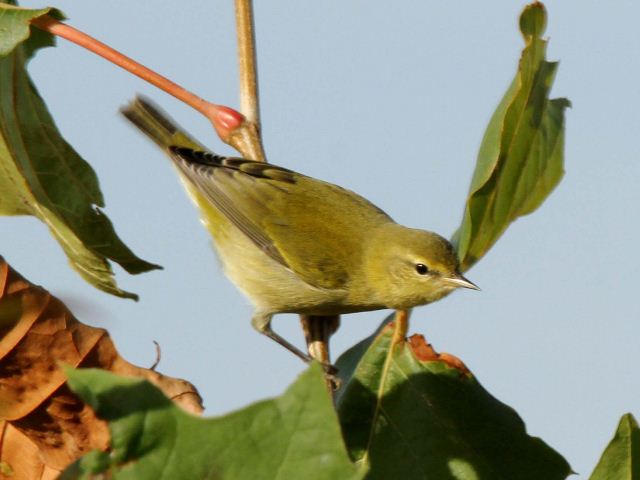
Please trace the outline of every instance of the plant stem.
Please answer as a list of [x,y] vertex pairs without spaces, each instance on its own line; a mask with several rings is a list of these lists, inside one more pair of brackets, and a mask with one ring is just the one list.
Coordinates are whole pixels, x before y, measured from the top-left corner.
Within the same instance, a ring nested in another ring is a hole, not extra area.
[[405,340],[407,335],[408,329],[409,318],[411,310],[397,310],[395,315],[394,322],[394,331],[392,339],[392,349],[399,345],[404,345]]
[[246,129],[245,147],[248,151],[242,152],[245,157],[261,161],[266,161],[261,135],[257,70],[255,39],[252,0],[235,0],[235,6],[240,85],[240,111],[245,117],[249,128]]
[[[324,365],[330,365],[330,361],[329,340],[332,334],[336,332],[340,324],[340,315],[330,316],[320,316],[300,315],[300,319],[309,355],[314,359]],[[328,375],[327,378],[327,386],[331,394],[340,386],[336,383],[336,379]]]
[[227,141],[233,132],[237,130],[245,119],[233,109],[212,103],[205,100],[168,79],[92,37],[47,15],[31,20],[33,25],[52,34],[66,39],[100,56],[148,82],[182,101],[207,117],[213,125],[222,140]]
[[260,124],[259,98],[256,59],[255,36],[254,32],[255,28],[253,17],[253,9],[251,0],[236,0],[236,22],[238,46],[239,71],[240,79],[240,110],[245,116],[247,120],[255,123],[259,128]]

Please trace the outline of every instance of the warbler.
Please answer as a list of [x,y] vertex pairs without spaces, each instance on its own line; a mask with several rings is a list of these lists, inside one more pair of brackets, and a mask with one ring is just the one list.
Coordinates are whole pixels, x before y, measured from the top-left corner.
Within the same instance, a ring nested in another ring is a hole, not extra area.
[[437,233],[405,227],[394,222],[389,215],[358,194],[335,185],[272,164],[239,158],[220,156],[208,151],[185,133],[164,113],[145,99],[138,98],[121,110],[125,117],[165,151],[170,156],[189,194],[200,210],[202,221],[211,234],[226,275],[249,299],[254,307],[251,325],[307,362],[311,358],[271,329],[273,314],[290,313],[313,315],[334,315],[382,309],[406,309],[438,300],[458,287],[479,289],[460,273],[458,259],[451,244]]

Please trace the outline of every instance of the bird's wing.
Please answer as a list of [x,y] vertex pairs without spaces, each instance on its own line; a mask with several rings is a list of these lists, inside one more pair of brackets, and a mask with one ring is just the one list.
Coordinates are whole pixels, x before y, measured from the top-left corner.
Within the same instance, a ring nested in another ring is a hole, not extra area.
[[349,266],[360,260],[355,257],[362,250],[362,244],[371,228],[381,223],[393,221],[385,213],[360,196],[335,185],[317,180],[271,164],[236,158],[230,158],[185,148],[171,147],[170,151],[175,162],[184,177],[240,230],[268,255],[291,270],[308,283],[320,288],[334,289],[343,287],[349,281]]

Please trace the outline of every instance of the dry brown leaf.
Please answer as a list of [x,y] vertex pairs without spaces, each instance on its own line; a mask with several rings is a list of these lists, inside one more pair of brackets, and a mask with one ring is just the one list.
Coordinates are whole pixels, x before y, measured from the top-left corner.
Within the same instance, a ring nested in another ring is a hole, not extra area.
[[408,343],[419,361],[440,361],[455,369],[459,370],[463,375],[471,375],[471,373],[467,366],[457,357],[451,354],[445,352],[439,353],[435,350],[431,344],[427,342],[424,336],[420,334],[414,334],[408,339]]
[[40,287],[27,282],[0,257],[0,422],[0,478],[53,478],[69,464],[90,450],[109,448],[109,433],[106,423],[101,420],[67,388],[62,366],[103,368],[118,374],[146,378],[188,412],[202,413],[202,400],[194,386],[184,380],[167,377],[153,370],[138,367],[126,361],[119,355],[106,330],[88,326],[78,321],[62,302]]
[[5,479],[32,479],[51,480],[57,477],[60,471],[47,466],[42,462],[37,445],[21,432],[4,420],[0,425],[0,464],[0,478]]

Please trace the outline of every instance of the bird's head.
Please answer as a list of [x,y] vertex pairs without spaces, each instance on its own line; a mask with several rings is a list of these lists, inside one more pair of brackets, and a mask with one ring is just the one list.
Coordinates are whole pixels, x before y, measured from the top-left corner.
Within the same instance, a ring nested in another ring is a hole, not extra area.
[[364,261],[369,287],[387,308],[404,309],[437,301],[458,287],[480,289],[459,273],[459,262],[453,247],[446,239],[432,232],[408,228],[395,224],[388,224],[372,232]]

